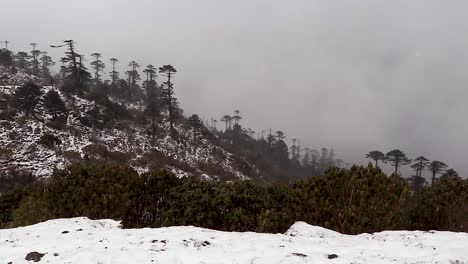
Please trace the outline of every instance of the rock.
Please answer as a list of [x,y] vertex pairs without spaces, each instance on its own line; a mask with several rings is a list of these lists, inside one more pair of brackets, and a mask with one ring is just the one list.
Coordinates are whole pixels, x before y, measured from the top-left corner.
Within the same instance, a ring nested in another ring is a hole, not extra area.
[[59,254],[58,253],[54,253],[53,256],[59,256]]
[[307,255],[306,254],[298,253],[293,253],[291,254],[296,256],[303,257],[307,257]]
[[338,255],[336,254],[329,254],[328,257],[328,259],[333,259],[338,258]]
[[63,231],[62,234],[66,234],[70,232],[68,231]]
[[206,246],[211,245],[211,243],[207,241],[204,241],[202,244],[202,246]]
[[37,252],[31,252],[27,254],[25,258],[27,261],[31,261],[31,260],[35,262],[39,262],[41,259],[45,254],[44,254]]

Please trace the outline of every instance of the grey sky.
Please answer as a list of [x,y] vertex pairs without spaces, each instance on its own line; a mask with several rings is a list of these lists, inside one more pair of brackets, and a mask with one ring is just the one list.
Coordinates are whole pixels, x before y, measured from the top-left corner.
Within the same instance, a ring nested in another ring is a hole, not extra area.
[[[93,0],[70,1],[58,0],[3,0],[0,21],[0,39],[12,41],[10,47],[14,50],[30,50],[29,43],[37,42],[40,49],[68,38],[76,40],[81,53],[101,52],[106,60],[112,57],[120,59],[122,68],[132,59],[143,65],[173,64],[178,70],[175,86],[177,95],[186,112],[217,118],[236,109],[242,110],[244,124],[258,131],[269,129],[282,130],[290,137],[300,138],[303,144],[313,148],[334,147],[339,156],[350,162],[365,162],[363,158],[366,151],[377,149],[385,152],[395,148],[401,149],[414,158],[417,154],[444,161],[464,174],[468,174],[468,167],[466,163],[468,126],[467,122],[468,46],[468,2],[464,0],[294,0],[288,1],[266,0],[176,0],[172,1],[128,0],[101,1]],[[57,61],[60,53],[56,50],[51,52]]]

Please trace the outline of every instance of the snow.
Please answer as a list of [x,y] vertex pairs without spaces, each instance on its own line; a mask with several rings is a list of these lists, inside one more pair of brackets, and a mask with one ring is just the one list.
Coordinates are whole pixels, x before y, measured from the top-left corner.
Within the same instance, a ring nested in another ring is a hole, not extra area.
[[[372,234],[363,234],[354,236],[344,235],[319,227],[311,226],[302,222],[295,223],[285,234],[272,234],[223,232],[188,226],[148,229],[120,229],[118,221],[108,220],[90,220],[85,218],[51,220],[40,224],[12,229],[0,230],[0,263],[28,263],[24,257],[29,253],[35,251],[45,254],[39,263],[202,263],[331,263],[421,263],[468,263],[468,233],[405,231],[389,231]],[[336,254],[337,258],[329,259],[331,254]]]
[[[69,112],[66,130],[56,130],[35,119],[27,119],[21,116],[15,121],[0,120],[4,125],[0,126],[0,148],[6,147],[14,152],[4,161],[0,160],[0,169],[15,168],[31,172],[38,177],[48,177],[55,168],[61,169],[70,164],[74,161],[67,159],[64,153],[78,153],[81,157],[85,157],[84,148],[95,143],[105,145],[108,151],[133,154],[129,164],[140,173],[147,172],[149,168],[138,163],[144,154],[156,150],[164,155],[180,162],[195,170],[195,172],[188,172],[181,168],[170,166],[166,167],[180,177],[205,174],[203,178],[217,179],[219,175],[213,175],[200,169],[200,164],[218,164],[222,171],[242,180],[250,179],[236,168],[233,161],[233,154],[217,146],[205,138],[200,138],[198,144],[192,143],[192,130],[181,124],[176,124],[175,128],[181,137],[179,141],[170,137],[168,124],[162,122],[158,124],[158,131],[164,131],[166,136],[156,139],[154,146],[149,136],[147,127],[132,123],[125,129],[106,128],[99,130],[83,126],[78,119],[95,106],[94,102],[75,96],[69,99],[63,95],[61,91],[52,86],[43,86],[42,90],[44,94],[53,88],[58,92],[67,105]],[[38,143],[43,134],[52,134],[63,142],[52,150]],[[0,86],[0,95],[14,93],[14,86]],[[140,109],[144,108],[143,102],[133,102],[127,106],[134,109]],[[37,111],[39,116],[48,119],[52,118],[44,112],[43,106],[39,105]],[[214,150],[220,153],[227,158],[221,160],[213,155]],[[17,120],[24,119],[22,123]]]

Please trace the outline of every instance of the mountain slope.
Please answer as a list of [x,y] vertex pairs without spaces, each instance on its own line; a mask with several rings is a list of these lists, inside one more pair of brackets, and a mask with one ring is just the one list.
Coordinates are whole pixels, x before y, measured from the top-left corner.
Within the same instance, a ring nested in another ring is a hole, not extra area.
[[363,234],[354,236],[344,235],[329,230],[299,222],[294,225],[284,234],[270,234],[223,232],[187,226],[152,229],[120,229],[118,222],[111,220],[90,220],[86,218],[52,220],[31,226],[12,229],[0,230],[0,263],[30,263],[24,259],[31,251],[43,254],[38,263],[207,263],[341,263],[455,263],[459,264],[468,263],[468,234],[447,232],[389,231],[372,234]]
[[[179,175],[192,175],[206,178],[231,180],[251,178],[262,174],[246,158],[233,154],[218,146],[216,139],[206,128],[195,141],[192,136],[193,130],[184,117],[175,124],[177,137],[171,137],[169,127],[163,116],[157,125],[158,136],[153,144],[148,123],[137,119],[143,114],[144,101],[129,102],[110,97],[105,103],[124,111],[133,118],[115,120],[111,125],[107,121],[96,118],[99,127],[89,122],[91,114],[103,115],[113,111],[97,100],[75,96],[67,96],[53,86],[42,86],[41,91],[45,94],[51,90],[57,91],[67,107],[68,113],[65,123],[60,125],[54,124],[52,116],[46,113],[42,102],[37,108],[35,116],[27,117],[18,111],[13,118],[0,118],[0,169],[17,169],[30,172],[37,176],[48,176],[56,168],[61,168],[75,162],[111,163],[131,166],[140,172],[164,168],[172,171]],[[0,75],[8,77],[11,83],[23,83],[28,80],[39,81],[18,69],[14,74],[1,73],[0,68]],[[0,87],[0,104],[10,100],[17,86],[7,85]]]

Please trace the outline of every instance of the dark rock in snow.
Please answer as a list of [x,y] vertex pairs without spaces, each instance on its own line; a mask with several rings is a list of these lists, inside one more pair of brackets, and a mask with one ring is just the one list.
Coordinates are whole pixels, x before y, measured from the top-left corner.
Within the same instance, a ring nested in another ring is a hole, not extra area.
[[202,246],[206,246],[211,245],[211,243],[207,241],[204,241],[202,244]]
[[298,253],[293,253],[291,254],[296,256],[303,257],[307,257],[307,255],[306,254]]
[[39,262],[41,259],[45,254],[44,254],[37,252],[31,252],[27,254],[25,258],[27,261],[31,261],[31,260],[35,262]]
[[328,257],[328,259],[333,259],[338,258],[338,255],[334,254],[329,254]]
[[62,234],[66,234],[70,232],[68,231],[63,231]]

